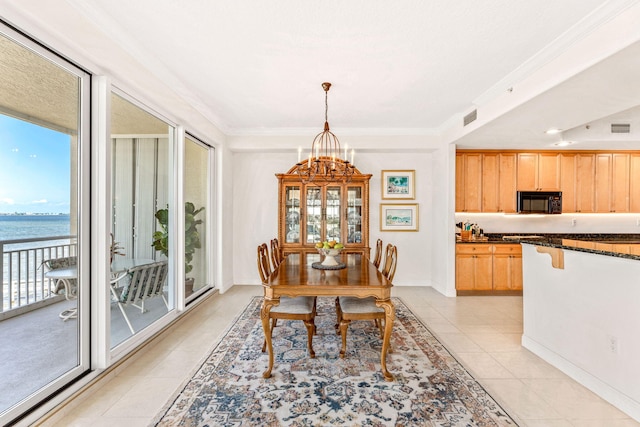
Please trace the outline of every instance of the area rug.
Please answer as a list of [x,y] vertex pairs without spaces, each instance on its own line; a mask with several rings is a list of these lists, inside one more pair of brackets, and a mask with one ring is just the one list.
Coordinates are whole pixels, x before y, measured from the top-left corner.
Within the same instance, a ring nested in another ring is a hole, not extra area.
[[381,336],[372,321],[352,321],[349,327],[346,358],[340,359],[341,338],[335,331],[335,308],[333,298],[318,297],[317,332],[313,342],[317,358],[309,359],[306,346],[307,334],[302,321],[279,321],[273,336],[275,361],[271,379],[262,379],[262,373],[268,365],[268,355],[261,352],[263,332],[259,315],[262,298],[256,297],[243,311],[191,377],[155,419],[153,426],[419,426],[513,426],[517,425],[477,381],[456,360],[404,304],[400,299],[394,298],[396,317],[391,342],[393,353],[388,355],[387,366],[397,379],[393,382],[385,381],[380,370]]

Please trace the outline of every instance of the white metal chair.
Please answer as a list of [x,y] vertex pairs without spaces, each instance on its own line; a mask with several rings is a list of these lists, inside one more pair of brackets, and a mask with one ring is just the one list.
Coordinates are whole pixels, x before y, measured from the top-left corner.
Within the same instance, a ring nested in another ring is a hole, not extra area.
[[[337,319],[336,328],[342,339],[342,346],[339,357],[344,358],[346,354],[346,346],[347,332],[349,324],[352,320],[373,320],[380,331],[382,337],[384,334],[384,321],[386,314],[383,308],[376,306],[375,299],[371,297],[363,298],[341,296],[337,298],[335,302]],[[385,253],[385,263],[382,270],[382,274],[391,282],[395,273],[397,261],[397,246],[388,243]],[[391,345],[388,352],[392,352]]]
[[[168,271],[168,262],[164,261],[141,265],[131,268],[112,279],[110,288],[116,302],[125,319],[126,322],[133,335],[135,331],[125,310],[125,306],[131,305],[140,309],[144,313],[144,304],[145,300],[161,296],[168,310],[169,306],[164,294],[164,288]],[[119,288],[118,284],[122,279],[126,280],[128,276],[129,281]]]

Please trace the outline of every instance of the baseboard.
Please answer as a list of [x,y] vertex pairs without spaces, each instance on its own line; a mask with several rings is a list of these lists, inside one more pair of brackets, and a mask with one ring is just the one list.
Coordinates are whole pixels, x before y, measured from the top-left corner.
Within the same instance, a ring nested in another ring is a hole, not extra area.
[[523,335],[522,338],[522,346],[538,356],[599,396],[640,423],[640,403],[632,399],[625,394],[612,387],[598,378],[592,375],[556,353],[535,341]]

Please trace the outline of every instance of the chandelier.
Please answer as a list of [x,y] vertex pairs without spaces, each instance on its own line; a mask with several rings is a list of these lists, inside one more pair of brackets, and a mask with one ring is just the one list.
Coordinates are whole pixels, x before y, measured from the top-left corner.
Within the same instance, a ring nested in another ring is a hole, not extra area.
[[347,160],[347,148],[344,149],[344,159],[340,158],[341,148],[339,140],[330,130],[328,122],[328,92],[332,84],[325,81],[322,85],[325,92],[325,117],[324,130],[314,137],[308,159],[301,161],[300,157],[301,153],[300,148],[298,152],[298,162],[295,169],[302,183],[306,184],[311,183],[322,186],[330,183],[341,182],[350,182],[355,171],[353,163],[354,150],[351,150],[351,161]]

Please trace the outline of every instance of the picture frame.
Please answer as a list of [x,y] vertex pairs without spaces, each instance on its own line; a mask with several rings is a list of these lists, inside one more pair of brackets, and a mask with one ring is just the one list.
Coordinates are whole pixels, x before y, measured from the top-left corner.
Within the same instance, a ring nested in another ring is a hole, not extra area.
[[380,231],[418,231],[419,225],[419,207],[417,203],[415,204],[380,204]]
[[392,199],[401,200],[399,199],[411,200],[415,199],[415,170],[383,170],[381,178],[382,194],[382,199]]

